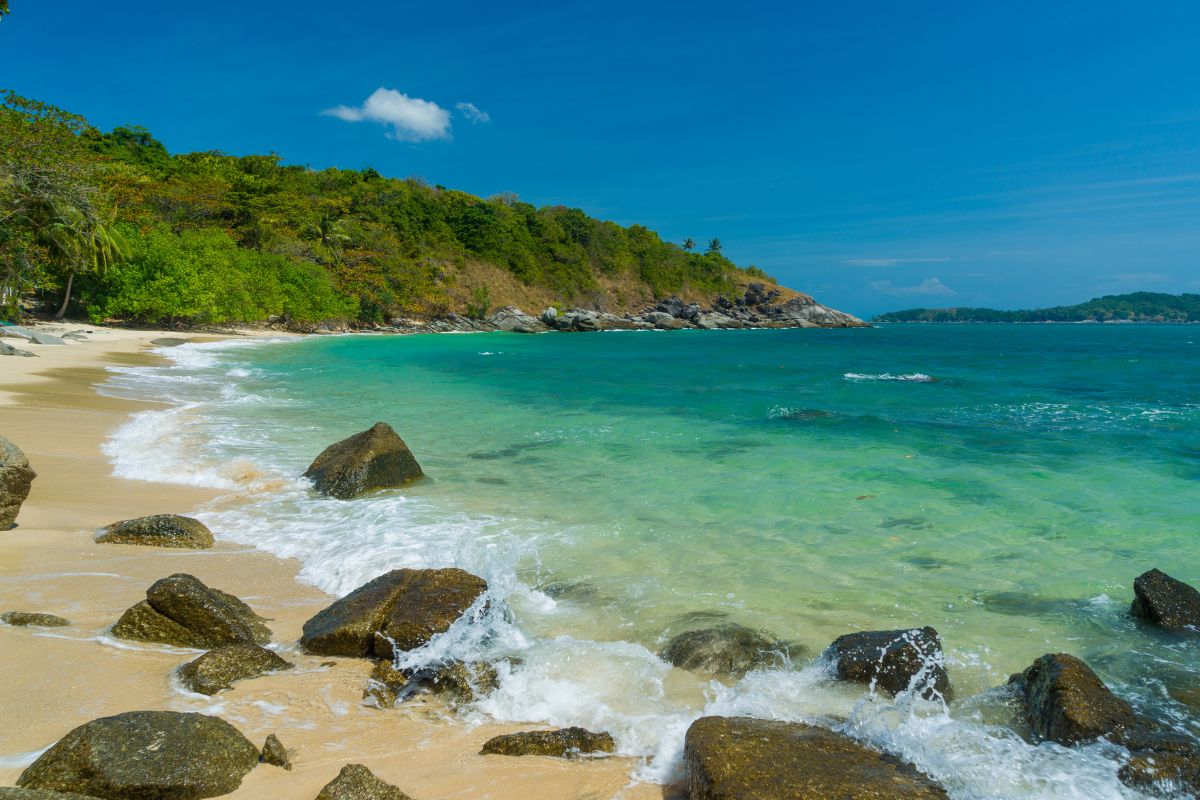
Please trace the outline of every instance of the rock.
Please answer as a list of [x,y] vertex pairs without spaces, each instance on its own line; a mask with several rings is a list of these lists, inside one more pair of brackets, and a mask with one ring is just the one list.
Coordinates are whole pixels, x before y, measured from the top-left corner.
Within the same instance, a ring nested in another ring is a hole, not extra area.
[[549,307],[544,309],[539,318],[545,325],[552,328],[556,327],[555,322],[558,315],[558,310],[554,307]]
[[507,306],[498,310],[482,321],[484,329],[520,333],[535,333],[547,331],[547,327],[542,320],[530,316],[514,306]]
[[698,314],[696,318],[693,320],[697,327],[704,329],[734,329],[746,327],[744,323],[738,320],[721,313],[711,311]]
[[405,443],[387,423],[378,422],[370,429],[329,446],[319,455],[304,473],[304,477],[312,479],[316,490],[340,499],[351,499],[373,490],[400,487],[424,477],[421,468]]
[[779,305],[765,305],[758,303],[752,303],[764,314],[779,323],[794,327],[871,327],[860,319],[817,303],[813,298],[806,295],[801,295],[792,298]]
[[834,664],[839,680],[873,685],[893,695],[908,690],[915,678],[922,697],[930,699],[938,695],[948,698],[950,689],[940,639],[935,629],[928,627],[907,630],[873,631],[847,634],[834,641],[825,653]]
[[1200,633],[1200,592],[1191,586],[1175,579],[1155,568],[1137,577],[1134,583],[1135,598],[1131,608],[1133,615],[1149,623],[1171,631]]
[[0,614],[0,622],[14,626],[62,627],[70,625],[69,621],[59,616],[47,613],[33,612],[10,611]]
[[815,800],[827,798],[873,800],[947,800],[947,792],[916,768],[892,756],[873,750],[843,735],[805,724],[742,718],[702,717],[691,725],[685,737],[684,754],[685,778],[689,800]]
[[315,800],[412,800],[397,788],[379,779],[364,766],[357,764],[350,764],[343,767],[338,776],[320,791]]
[[427,643],[434,635],[445,632],[475,601],[488,587],[483,579],[456,568],[440,569],[400,569],[389,572],[360,587],[320,612],[304,624],[301,645],[311,654],[392,659],[394,649],[407,651]]
[[34,332],[29,339],[30,343],[41,345],[64,345],[65,341],[59,337],[45,333],[38,332]]
[[160,337],[150,340],[150,344],[162,347],[174,347],[190,343],[189,339],[177,337]]
[[676,330],[688,327],[685,321],[678,319],[667,313],[658,311],[654,311],[645,315],[645,320],[657,329],[664,330]]
[[550,731],[536,731],[507,734],[494,737],[485,742],[480,752],[485,755],[492,754],[515,756],[536,755],[566,758],[571,758],[594,753],[612,753],[615,749],[615,742],[608,733],[593,733],[578,726]]
[[106,526],[94,541],[100,543],[133,544],[158,547],[206,549],[214,544],[213,534],[202,522],[188,517],[171,514],[161,514],[116,522]]
[[499,686],[499,672],[495,666],[486,662],[466,662],[458,660],[409,672],[396,669],[390,660],[377,662],[364,691],[363,699],[381,708],[393,708],[398,700],[413,692],[423,690],[442,696],[455,703],[466,704],[489,694]]
[[21,506],[30,493],[32,481],[37,477],[36,472],[32,469],[26,456],[17,446],[0,435],[0,532],[13,527]]
[[288,752],[281,742],[275,734],[269,734],[265,741],[261,752],[260,761],[264,763],[279,767],[290,771],[293,767]]
[[684,308],[684,303],[679,297],[672,297],[662,301],[655,307],[655,311],[666,314],[673,317],[679,317]]
[[111,634],[119,638],[162,643],[184,647],[211,648],[234,643],[249,643],[264,644],[270,640],[271,633],[249,606],[234,596],[208,587],[192,575],[176,574],[154,583],[147,591],[147,599],[128,609],[111,629]]
[[4,342],[0,342],[0,355],[27,357],[34,357],[37,355],[32,352],[14,347]]
[[38,789],[30,789],[11,787],[0,787],[0,800],[96,800],[95,796],[88,796],[75,793],[67,793]]
[[779,666],[790,653],[788,645],[763,632],[735,623],[725,623],[714,627],[684,632],[672,638],[660,653],[660,657],[679,668],[718,675],[741,676],[754,669]]
[[201,714],[164,711],[139,711],[97,719],[72,730],[30,765],[17,780],[18,787],[70,791],[102,798],[136,798],[140,800],[190,800],[227,794],[238,788],[243,777],[258,763],[258,749],[230,724],[218,718]]
[[213,649],[179,668],[178,675],[183,685],[193,692],[210,695],[229,688],[237,681],[256,677],[272,672],[290,669],[295,666],[273,652],[255,644],[240,643],[227,645]]

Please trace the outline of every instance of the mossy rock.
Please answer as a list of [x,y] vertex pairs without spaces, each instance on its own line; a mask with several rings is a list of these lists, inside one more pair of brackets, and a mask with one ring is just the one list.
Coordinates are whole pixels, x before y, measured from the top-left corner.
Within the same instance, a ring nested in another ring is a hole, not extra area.
[[337,777],[323,788],[314,800],[412,800],[405,793],[375,776],[368,768],[358,763],[344,766]]
[[67,793],[48,790],[19,788],[15,787],[0,787],[0,800],[96,800],[95,796],[90,796],[73,793]]
[[66,627],[70,625],[69,621],[62,617],[48,613],[34,612],[8,611],[0,614],[0,622],[14,626]]
[[392,658],[395,650],[408,651],[424,645],[434,636],[447,630],[488,588],[483,579],[456,568],[441,569],[400,569],[389,572],[360,587],[323,610],[305,623],[300,641],[306,651],[319,655]]
[[675,666],[683,669],[715,675],[740,677],[752,670],[782,666],[785,659],[799,654],[802,650],[779,640],[767,633],[734,623],[724,623],[713,627],[683,632],[672,638],[660,653],[660,657]]
[[331,445],[321,452],[305,472],[304,477],[311,479],[315,490],[346,501],[375,490],[402,487],[424,476],[423,471],[405,443],[388,424],[379,421],[371,428]]
[[264,743],[260,758],[261,762],[282,768],[289,771],[293,768],[288,751],[275,734],[269,734]]
[[75,792],[101,798],[148,800],[192,800],[227,794],[237,789],[243,777],[259,762],[259,750],[230,724],[218,718],[201,714],[164,711],[139,711],[93,720],[69,732],[23,772],[16,783],[23,788]]
[[[940,638],[935,628],[927,627],[905,630],[869,631],[844,635],[833,642],[824,655],[832,661],[838,680],[872,685],[893,695],[906,691],[912,686],[927,700],[937,696],[948,698],[950,694],[950,682],[944,666],[944,658]],[[913,686],[914,678],[919,685]]]
[[200,520],[173,514],[161,514],[120,521],[107,525],[95,539],[97,543],[128,544],[173,548],[207,549],[214,545],[213,533]]
[[948,795],[938,784],[909,764],[829,730],[804,724],[743,718],[703,717],[692,724],[685,737],[684,760],[688,800],[801,800],[809,798],[853,798],[857,800],[947,800]]
[[0,531],[7,530],[13,526],[22,505],[30,493],[32,481],[38,476],[31,467],[27,457],[16,445],[0,435]]
[[397,670],[390,660],[383,660],[376,663],[363,694],[363,700],[382,708],[393,708],[397,701],[411,692],[425,691],[444,697],[453,703],[466,704],[489,694],[499,686],[499,672],[495,665],[485,662],[466,662],[457,660],[443,664],[412,671]]
[[240,599],[219,590],[210,588],[193,576],[186,574],[175,574],[154,583],[147,591],[147,599],[128,609],[109,631],[118,638],[196,648],[212,648],[235,643],[251,643],[264,644],[270,641],[271,633],[256,613]]
[[255,644],[239,643],[224,646],[211,650],[179,668],[178,675],[182,684],[190,690],[201,694],[212,695],[229,688],[237,681],[252,678],[272,672],[291,669],[294,665],[273,652]]
[[594,733],[578,726],[549,731],[534,731],[500,735],[490,739],[482,746],[481,755],[493,754],[515,756],[535,755],[564,758],[574,758],[597,753],[612,753],[615,749],[615,741],[607,732]]
[[1200,592],[1193,587],[1156,569],[1152,569],[1136,578],[1134,584],[1135,598],[1130,609],[1133,615],[1152,625],[1179,633],[1200,633]]

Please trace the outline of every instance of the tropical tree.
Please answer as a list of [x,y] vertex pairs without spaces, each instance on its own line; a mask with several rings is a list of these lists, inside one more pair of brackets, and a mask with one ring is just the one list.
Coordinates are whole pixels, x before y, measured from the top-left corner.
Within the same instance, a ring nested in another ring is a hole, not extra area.
[[311,232],[313,237],[326,252],[331,262],[335,264],[341,263],[345,246],[351,242],[351,238],[345,231],[346,219],[324,214]]
[[721,242],[718,238],[714,238],[709,241],[708,247],[708,253],[720,253],[722,248]]
[[683,241],[682,246],[684,250],[688,251],[692,251],[696,247],[696,243],[694,239],[689,237]]
[[81,273],[103,274],[112,265],[129,257],[129,247],[123,235],[114,227],[112,218],[101,217],[94,208],[81,208],[67,205],[55,209],[49,219],[43,221],[38,234],[46,248],[48,259],[66,279],[62,301],[54,316],[57,321],[63,318],[69,305],[75,276]]
[[9,9],[8,0],[0,0],[0,18],[9,13]]

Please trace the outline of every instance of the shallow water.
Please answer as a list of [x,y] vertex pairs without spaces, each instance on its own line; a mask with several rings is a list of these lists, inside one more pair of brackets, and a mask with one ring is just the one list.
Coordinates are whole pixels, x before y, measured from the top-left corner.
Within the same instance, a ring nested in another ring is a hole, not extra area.
[[[1127,616],[1133,577],[1155,565],[1188,582],[1200,582],[1196,537],[1200,515],[1200,331],[1193,326],[888,326],[880,329],[324,338],[285,342],[190,345],[165,351],[173,366],[116,370],[107,391],[174,400],[176,408],[137,414],[108,444],[117,475],[226,487],[232,496],[202,515],[218,536],[302,560],[302,579],[338,595],[393,567],[458,565],[481,574],[512,611],[484,628],[457,628],[412,658],[517,653],[525,660],[475,712],[502,719],[578,724],[613,731],[622,752],[646,757],[636,777],[661,781],[673,776],[685,726],[703,711],[828,721],[915,761],[961,798],[1137,797],[1114,778],[1123,753],[1110,745],[1072,750],[1023,740],[1002,684],[1043,652],[1067,651],[1085,658],[1122,696],[1196,736],[1196,711],[1178,702],[1200,677],[1197,644],[1147,632]],[[853,630],[934,625],[943,637],[956,698],[951,705],[886,699],[830,683],[820,662],[807,659],[722,684],[670,669],[654,655],[670,634],[698,620],[731,620],[767,629],[816,655],[836,636]],[[321,448],[380,419],[394,425],[431,477],[407,490],[347,503],[312,495],[296,478]]]

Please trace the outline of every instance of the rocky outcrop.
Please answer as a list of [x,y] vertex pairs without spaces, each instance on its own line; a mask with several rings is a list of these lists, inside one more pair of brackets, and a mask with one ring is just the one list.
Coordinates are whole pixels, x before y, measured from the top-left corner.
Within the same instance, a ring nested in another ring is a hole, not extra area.
[[4,342],[0,341],[0,355],[26,357],[34,357],[37,355],[29,351],[14,347]]
[[358,764],[350,764],[343,767],[338,776],[332,781],[324,786],[314,800],[412,800],[397,788],[379,779],[365,766]]
[[115,522],[102,529],[95,541],[99,543],[128,544],[174,548],[186,548],[203,549],[211,547],[215,541],[211,532],[200,520],[173,514],[162,514]]
[[31,764],[17,780],[18,787],[79,793],[100,798],[151,800],[191,800],[228,794],[238,788],[243,777],[259,762],[259,750],[230,724],[218,718],[201,714],[164,711],[139,711],[93,720],[71,731]]
[[594,733],[579,727],[570,727],[551,731],[536,731],[507,734],[494,737],[485,742],[480,752],[485,755],[492,754],[515,756],[537,755],[564,758],[573,758],[598,753],[613,753],[616,744],[609,733]]
[[485,328],[489,330],[502,331],[518,333],[535,333],[544,332],[549,330],[542,320],[532,317],[515,307],[506,305],[483,320]]
[[316,490],[340,499],[348,500],[374,490],[401,487],[423,477],[423,471],[405,443],[388,424],[379,422],[369,429],[329,446],[316,458],[305,472],[304,477],[311,479]]
[[0,437],[0,531],[7,530],[14,525],[21,506],[30,493],[32,482],[37,476],[24,453],[13,443],[4,437]]
[[679,668],[712,674],[739,677],[755,669],[781,666],[785,659],[791,656],[792,647],[764,632],[734,623],[725,623],[713,627],[683,632],[672,638],[658,656]]
[[936,696],[948,697],[950,689],[940,638],[936,630],[929,626],[916,629],[861,632],[844,635],[833,642],[824,655],[833,665],[839,680],[871,685],[894,695],[907,690],[912,687],[928,700]]
[[1010,681],[1020,700],[1025,718],[1036,738],[1069,746],[1104,738],[1126,747],[1132,756],[1118,776],[1128,784],[1144,788],[1175,786],[1194,792],[1200,790],[1200,750],[1191,738],[1172,731],[1156,721],[1136,713],[1128,703],[1115,695],[1083,661],[1067,654],[1044,654],[1022,673],[1013,676]]
[[1175,632],[1200,633],[1200,592],[1191,586],[1175,579],[1157,569],[1152,569],[1136,578],[1134,584],[1135,597],[1131,609],[1133,615],[1153,625]]
[[275,653],[256,644],[242,643],[227,645],[213,649],[179,668],[178,675],[181,683],[191,691],[207,695],[213,695],[232,686],[235,682],[260,676],[272,672],[290,669],[295,666]]
[[888,800],[945,800],[948,796],[941,787],[914,767],[891,756],[869,748],[841,734],[805,724],[743,718],[703,717],[692,724],[686,734],[684,752],[685,776],[689,800],[772,800],[814,798],[854,798]]
[[397,701],[414,692],[425,691],[441,696],[456,704],[467,704],[489,694],[499,686],[499,672],[495,666],[486,662],[466,662],[458,660],[413,671],[397,670],[391,661],[379,661],[373,670],[363,694],[364,701],[381,708],[393,708]]
[[360,587],[320,612],[304,624],[301,644],[310,654],[391,659],[396,650],[407,651],[427,643],[433,636],[446,631],[476,600],[488,587],[483,579],[456,568],[440,569],[400,569],[389,572]]
[[113,636],[132,640],[161,643],[184,647],[211,648],[227,644],[244,643],[264,644],[270,640],[271,633],[251,608],[234,596],[208,587],[195,577],[187,574],[176,574],[154,583],[147,591],[147,599],[128,609],[109,631]]
[[269,734],[264,743],[260,757],[261,762],[289,770],[293,768],[288,751],[275,734]]
[[62,617],[48,613],[34,612],[8,611],[0,614],[0,622],[14,626],[64,627],[70,625],[69,621]]

